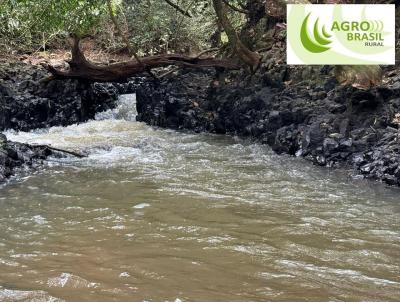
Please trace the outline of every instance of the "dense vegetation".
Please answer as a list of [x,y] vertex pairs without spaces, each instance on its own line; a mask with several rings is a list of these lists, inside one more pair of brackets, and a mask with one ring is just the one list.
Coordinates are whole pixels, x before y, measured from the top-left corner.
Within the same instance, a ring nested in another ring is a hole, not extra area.
[[[31,1],[11,0],[0,1],[0,38],[2,51],[11,52],[25,52],[42,50],[62,46],[64,37],[69,33],[89,34],[95,36],[105,49],[117,50],[124,46],[113,25],[108,7],[108,1],[94,0],[87,1],[75,0],[35,0]],[[204,0],[200,1],[182,0],[177,2],[161,0],[114,0],[109,2],[122,30],[129,38],[131,44],[143,55],[147,54],[167,52],[185,52],[207,48],[211,43],[211,37],[218,27],[214,11],[210,1]],[[236,27],[240,27],[245,21],[244,15],[232,10],[230,15]],[[171,5],[176,3],[176,7]]]
[[[86,0],[2,0],[0,4],[0,52],[9,54],[28,53],[36,53],[54,49],[67,48],[66,38],[71,32],[79,36],[91,36],[100,50],[112,53],[125,53],[137,58],[157,54],[179,53],[192,55],[211,48],[218,49],[214,53],[222,57],[235,57],[253,70],[257,68],[262,58],[257,50],[268,49],[276,40],[276,27],[280,24],[280,35],[285,35],[284,24],[285,20],[285,4],[293,3],[395,3],[393,0],[359,1],[337,0],[316,1],[300,0],[198,0]],[[336,75],[344,83],[354,83],[355,74],[364,74],[372,84],[379,82],[381,72],[376,68],[366,68],[354,70],[353,68],[336,68]]]

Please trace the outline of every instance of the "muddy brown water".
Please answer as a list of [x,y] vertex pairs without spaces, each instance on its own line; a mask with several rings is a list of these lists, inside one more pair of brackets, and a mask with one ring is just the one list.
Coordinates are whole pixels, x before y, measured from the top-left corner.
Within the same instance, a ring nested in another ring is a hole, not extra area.
[[0,189],[0,301],[55,301],[81,302],[135,301],[400,301],[400,191],[369,182],[348,179],[347,172],[316,168],[299,159],[276,155],[266,147],[230,137],[200,134],[191,134],[153,128],[135,121],[134,95],[121,97],[119,108],[98,115],[96,120],[83,124],[24,133],[7,132],[9,139],[32,143],[50,143],[54,146],[87,153],[89,157],[82,159],[51,159],[43,170],[29,176],[16,178]]

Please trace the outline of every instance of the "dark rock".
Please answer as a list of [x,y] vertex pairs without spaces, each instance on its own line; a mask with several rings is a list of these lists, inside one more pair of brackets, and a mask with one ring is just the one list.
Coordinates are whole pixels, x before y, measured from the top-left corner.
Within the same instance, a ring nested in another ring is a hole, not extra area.
[[36,147],[30,146],[26,144],[16,143],[7,141],[7,139],[4,134],[0,134],[0,182],[5,181],[8,177],[12,175],[16,169],[23,166],[27,166],[32,167],[40,165],[42,161],[47,157],[53,154],[53,153],[49,148],[45,147]]
[[386,183],[390,185],[397,185],[399,184],[399,180],[396,176],[387,174],[385,174],[382,176],[382,180]]
[[4,134],[0,133],[0,146],[1,146],[7,143],[7,138]]
[[79,123],[94,118],[95,113],[109,109],[114,107],[119,94],[124,93],[130,93],[134,92],[139,84],[143,82],[143,78],[131,79],[128,83],[122,84],[98,83],[90,83],[80,82],[76,80],[53,80],[49,82],[39,81],[48,75],[46,70],[41,67],[20,63],[14,63],[6,66],[2,66],[3,80],[0,80],[0,130],[9,129],[21,130],[26,131],[37,128],[45,128],[59,125],[63,126],[75,123]]
[[[0,130],[11,129],[26,131],[37,128],[43,128],[60,125],[64,126],[85,121],[94,117],[95,113],[113,108],[120,93],[130,93],[134,92],[143,79],[131,79],[128,83],[122,84],[96,83],[92,84],[75,80],[53,80],[49,82],[39,81],[47,76],[47,71],[40,67],[19,63],[11,63],[0,66]],[[53,154],[51,150],[45,147],[34,147],[23,144],[8,142],[6,137],[0,133],[0,183],[8,177],[19,167],[39,165],[46,157]]]
[[324,152],[327,154],[334,152],[339,146],[338,142],[335,140],[331,138],[325,138],[323,142]]
[[370,162],[369,164],[366,164],[360,167],[360,171],[365,174],[369,174],[371,171],[373,166]]
[[319,165],[324,166],[326,165],[326,158],[324,156],[320,155],[319,154],[316,158],[316,161]]
[[[400,113],[400,91],[388,86],[363,91],[352,87],[340,87],[333,78],[315,70],[310,73],[306,69],[307,77],[295,68],[293,73],[286,65],[286,79],[294,81],[293,85],[286,86],[281,77],[282,69],[273,65],[269,64],[261,69],[251,79],[246,75],[239,72],[231,73],[227,86],[209,87],[216,77],[213,71],[199,71],[180,72],[173,78],[164,79],[159,85],[147,82],[139,87],[137,95],[138,120],[157,126],[192,130],[197,132],[204,131],[250,137],[262,143],[270,145],[274,151],[304,157],[316,164],[331,167],[350,164],[366,178],[381,180],[391,185],[400,183],[400,146],[397,125],[392,123],[395,114]],[[198,104],[194,109],[192,103]],[[313,75],[319,75],[319,80]]]

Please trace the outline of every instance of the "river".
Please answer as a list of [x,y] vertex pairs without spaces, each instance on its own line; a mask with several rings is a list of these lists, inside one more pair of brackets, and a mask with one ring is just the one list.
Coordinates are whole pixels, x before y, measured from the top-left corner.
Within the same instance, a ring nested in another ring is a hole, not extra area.
[[49,302],[167,301],[171,302],[208,301],[400,301],[400,192],[372,182],[350,179],[345,171],[315,167],[300,159],[276,155],[267,147],[233,137],[179,132],[154,128],[135,121],[134,95],[121,96],[118,108],[97,115],[95,120],[79,125],[16,133],[9,130],[6,134],[10,140],[51,145],[88,154],[86,158],[49,159],[43,170],[13,180],[0,188],[0,301]]

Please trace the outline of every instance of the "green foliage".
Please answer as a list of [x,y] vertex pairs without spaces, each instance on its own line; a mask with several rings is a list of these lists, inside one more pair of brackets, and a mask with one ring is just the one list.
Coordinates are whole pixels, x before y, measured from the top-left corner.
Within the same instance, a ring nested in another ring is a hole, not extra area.
[[88,1],[80,0],[4,0],[0,4],[0,37],[3,43],[9,42],[1,47],[11,49],[20,48],[34,48],[42,45],[54,36],[65,33],[87,34],[97,24],[105,12],[104,1],[98,0],[90,0]]
[[163,0],[125,0],[120,7],[119,16],[126,21],[132,44],[143,53],[147,54],[163,52],[185,52],[201,48],[207,47],[209,37],[216,29],[215,15],[209,1],[205,0],[196,1],[192,0],[172,0],[176,3],[185,11],[189,12],[192,18],[188,18],[169,5]]
[[[42,50],[52,45],[65,45],[64,39],[68,33],[75,33],[79,35],[92,34],[105,46],[114,49],[124,48],[124,44],[114,29],[105,0],[0,0],[0,50],[27,52]],[[187,17],[163,0],[112,0],[112,11],[117,18],[121,28],[129,38],[134,48],[141,55],[170,52],[192,52],[210,47],[210,38],[218,29],[215,13],[210,0],[170,0],[184,11],[189,13],[192,17]],[[245,21],[244,15],[234,11],[230,10],[229,17],[235,28],[240,28]],[[232,5],[238,6],[245,0],[229,0]]]

